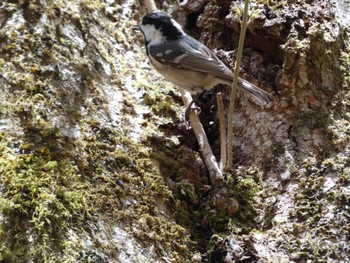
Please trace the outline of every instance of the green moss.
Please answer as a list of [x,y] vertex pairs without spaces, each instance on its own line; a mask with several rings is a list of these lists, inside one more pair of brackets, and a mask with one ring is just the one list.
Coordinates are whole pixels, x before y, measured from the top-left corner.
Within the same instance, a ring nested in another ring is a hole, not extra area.
[[340,67],[344,77],[344,87],[348,87],[350,84],[350,75],[349,71],[350,67],[350,43],[345,50],[341,54],[340,60],[341,62],[341,67]]
[[253,0],[250,2],[257,4],[262,4],[266,6],[271,7],[276,10],[285,7],[288,3],[288,1],[269,0]]
[[[331,239],[334,234],[334,229],[338,229],[338,236],[348,236],[348,231],[345,227],[349,219],[343,216],[344,209],[343,204],[348,201],[343,199],[342,195],[338,195],[338,190],[332,190],[324,191],[323,189],[326,177],[333,173],[334,167],[338,167],[336,171],[341,172],[345,167],[342,158],[332,158],[319,163],[311,159],[305,161],[303,165],[303,170],[302,179],[294,194],[295,208],[290,215],[295,221],[292,233],[293,237],[289,243],[289,250],[294,260],[299,260],[303,258],[311,259],[316,258],[320,261],[326,262],[330,259],[343,258],[347,253],[343,242],[336,242],[333,247],[329,250],[329,243],[325,244],[320,243],[319,240],[324,240]],[[313,234],[307,239],[307,244],[305,244],[305,229],[314,229]],[[328,213],[337,213],[336,219],[325,215],[324,210]],[[291,237],[290,226],[285,231],[287,236]],[[330,203],[334,205],[334,209],[325,205]]]
[[[206,202],[203,203],[201,212],[202,216],[201,221],[208,225],[212,229],[223,237],[226,237],[234,233],[239,236],[250,233],[251,229],[256,229],[256,223],[255,219],[258,214],[258,208],[261,204],[261,197],[263,193],[258,177],[258,170],[254,169],[240,169],[235,175],[228,175],[227,184],[221,185],[214,189],[206,199]],[[224,243],[217,244],[219,243],[212,244],[212,242],[215,237],[211,235],[207,250],[208,251],[213,254],[217,253],[217,247],[211,247],[219,245],[225,246]],[[225,238],[221,240],[225,243]],[[209,255],[209,257],[213,257],[215,255]]]
[[174,105],[173,99],[171,97],[159,94],[158,96],[150,95],[146,94],[144,99],[146,104],[147,105],[151,108],[154,114],[165,117],[176,117],[176,111],[173,105]]
[[172,140],[166,140],[162,139],[157,136],[150,136],[147,140],[149,146],[153,149],[149,157],[153,158],[159,162],[160,168],[161,173],[170,178],[176,181],[181,180],[185,178],[188,171],[191,170],[193,162],[196,157],[191,153],[186,151],[186,148],[180,145],[176,145]]
[[54,160],[51,156],[35,151],[31,153],[16,154],[15,148],[3,145],[7,142],[2,140],[0,150],[0,181],[4,188],[0,204],[0,211],[9,221],[1,226],[1,230],[2,250],[7,251],[11,250],[11,254],[6,253],[5,260],[15,259],[14,262],[32,258],[39,261],[48,261],[56,253],[64,249],[64,240],[67,236],[67,230],[72,227],[72,223],[79,225],[89,216],[90,210],[87,205],[84,193],[86,186],[82,181],[76,165],[68,160]]
[[233,191],[237,194],[237,199],[240,205],[240,211],[237,216],[245,221],[247,226],[254,223],[255,218],[258,214],[256,208],[259,204],[260,196],[262,193],[262,187],[258,178],[259,170],[255,169],[250,170],[243,170],[239,171],[237,177],[231,182],[234,188]]
[[[110,225],[122,225],[140,243],[146,241],[163,244],[164,251],[160,249],[155,252],[160,255],[167,255],[178,263],[190,258],[192,243],[188,229],[173,221],[173,215],[163,215],[164,211],[172,211],[183,216],[186,212],[184,208],[175,209],[175,195],[166,182],[166,178],[155,164],[150,148],[131,139],[129,135],[133,128],[129,125],[140,101],[130,96],[125,99],[125,107],[120,110],[128,113],[129,119],[121,114],[122,122],[114,126],[103,120],[110,115],[106,96],[100,86],[113,84],[117,92],[122,92],[125,77],[134,74],[130,72],[131,65],[120,52],[111,46],[102,33],[110,36],[117,34],[121,44],[129,45],[130,38],[122,37],[129,27],[117,16],[116,23],[106,20],[96,20],[94,24],[100,30],[98,50],[91,50],[95,43],[86,46],[83,57],[73,56],[75,47],[63,33],[47,28],[43,34],[32,34],[27,26],[21,26],[4,36],[5,44],[1,46],[1,53],[11,59],[0,59],[2,73],[6,75],[6,84],[13,88],[0,98],[1,117],[10,118],[13,125],[0,134],[0,183],[1,187],[0,214],[4,219],[0,228],[0,261],[21,262],[32,260],[36,262],[55,262],[59,261],[76,262],[82,247],[80,236],[71,238],[72,230],[83,235],[91,230],[91,225],[102,219]],[[69,6],[57,1],[43,6],[37,1],[24,8],[27,15],[37,17],[36,9],[54,19],[63,25],[73,23],[84,28],[95,18],[90,12],[105,12],[105,4],[94,1],[72,2]],[[154,91],[147,93],[146,104],[156,115],[170,117],[176,114],[169,95],[159,95]],[[102,77],[98,70],[101,65],[96,62],[95,51],[111,68],[111,79]],[[93,242],[99,243],[98,249],[109,255],[116,255],[116,247],[100,241],[98,236],[90,236]],[[77,139],[63,134],[59,125],[76,125],[82,135]],[[97,39],[85,36],[86,43]],[[188,216],[181,221],[185,224],[190,220]],[[56,117],[62,117],[63,123],[57,121]],[[115,27],[123,30],[115,33]],[[38,23],[37,19],[27,23]],[[4,8],[10,8],[6,2]],[[22,9],[17,4],[14,8]],[[78,75],[84,77],[76,79]]]

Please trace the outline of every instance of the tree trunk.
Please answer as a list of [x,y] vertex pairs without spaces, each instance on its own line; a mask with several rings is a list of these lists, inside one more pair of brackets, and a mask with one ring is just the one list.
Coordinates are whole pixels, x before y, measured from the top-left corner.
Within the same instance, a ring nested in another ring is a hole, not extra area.
[[[260,107],[247,95],[238,92],[234,121],[234,171],[225,174],[226,182],[222,185],[211,185],[191,129],[187,126],[177,88],[166,82],[148,65],[142,36],[131,29],[141,18],[143,8],[133,1],[74,1],[27,0],[23,1],[2,1],[0,8],[0,262],[256,262],[260,260],[268,262],[344,262],[349,259],[350,139],[350,88],[349,5],[348,1],[281,1],[253,1],[254,14],[248,27],[242,64],[242,76],[274,95],[274,102],[265,108]],[[170,1],[159,3],[158,7],[169,12],[192,34],[214,50],[224,62],[233,67],[240,26],[237,14],[240,3],[233,1],[189,1],[177,6]],[[215,109],[215,93],[211,91],[202,96],[201,119],[215,154],[219,154],[218,121]]]

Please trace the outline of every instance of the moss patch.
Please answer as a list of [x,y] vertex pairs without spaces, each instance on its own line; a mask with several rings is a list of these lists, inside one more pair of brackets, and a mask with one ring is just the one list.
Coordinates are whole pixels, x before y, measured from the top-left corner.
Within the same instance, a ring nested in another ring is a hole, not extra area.
[[[300,183],[299,187],[294,196],[295,200],[295,209],[290,216],[296,221],[289,230],[285,229],[288,236],[292,237],[291,244],[288,248],[293,260],[313,259],[326,262],[330,259],[337,260],[344,260],[347,256],[347,246],[345,240],[349,233],[349,219],[346,215],[349,210],[343,205],[348,201],[344,194],[344,190],[349,184],[348,178],[343,179],[332,176],[333,171],[337,166],[337,173],[347,169],[346,164],[342,158],[333,158],[320,163],[316,163],[310,160],[304,164],[304,178]],[[324,190],[329,182],[330,178],[338,182],[336,189]],[[336,228],[338,239],[333,236]],[[328,249],[331,244],[332,250]],[[308,229],[312,231],[312,236]]]
[[78,167],[71,160],[63,158],[54,158],[55,154],[51,155],[49,149],[43,146],[38,149],[28,148],[29,142],[8,142],[3,134],[0,149],[0,182],[3,188],[1,199],[0,211],[5,220],[1,226],[0,237],[2,241],[1,249],[4,261],[19,262],[30,259],[47,262],[53,259],[55,253],[59,253],[69,246],[78,246],[66,240],[67,230],[74,225],[79,226],[89,215],[90,211],[84,193],[87,186],[82,180]]
[[[129,44],[138,41],[137,35],[127,39],[126,34],[130,36],[131,19],[120,19],[120,6],[117,2],[110,5],[97,1],[70,2],[69,6],[65,2],[45,3],[23,1],[22,3],[4,3],[9,19],[15,19],[14,13],[20,17],[23,11],[25,15],[24,20],[19,19],[18,26],[0,31],[0,38],[5,43],[1,46],[0,61],[2,71],[0,88],[3,95],[0,100],[1,118],[6,120],[2,130],[0,144],[0,186],[1,196],[0,261],[19,262],[31,260],[37,262],[78,261],[95,252],[107,261],[118,258],[118,245],[111,239],[109,243],[103,237],[103,233],[93,232],[102,222],[106,223],[105,233],[113,233],[113,228],[117,226],[124,229],[125,233],[151,251],[153,243],[157,247],[151,256],[160,258],[166,256],[177,262],[190,260],[193,245],[188,229],[175,221],[169,210],[175,213],[176,197],[161,174],[148,146],[139,142],[148,135],[135,128],[140,108],[144,107],[158,116],[174,117],[175,111],[168,97],[161,106],[164,97],[150,92],[144,99],[133,95],[125,88],[134,88],[136,93],[146,87],[134,80],[136,73],[130,71],[141,58],[125,59],[126,54],[120,48],[142,54],[139,45]],[[158,133],[157,125],[150,121],[146,131]],[[86,244],[85,240],[91,240],[92,247]],[[143,136],[138,141],[132,136]],[[132,86],[126,79],[133,79]],[[143,69],[140,74],[144,77]]]

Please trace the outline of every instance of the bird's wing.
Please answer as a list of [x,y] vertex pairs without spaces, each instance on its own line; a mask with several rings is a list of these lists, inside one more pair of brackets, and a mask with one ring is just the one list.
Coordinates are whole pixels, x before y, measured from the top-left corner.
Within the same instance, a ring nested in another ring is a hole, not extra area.
[[[198,71],[208,73],[227,80],[232,81],[233,77],[233,73],[223,64],[211,50],[193,38],[189,37],[184,41],[173,42],[173,41],[163,43],[155,48],[150,47],[150,54],[160,63],[164,65],[174,67],[174,68]],[[264,105],[270,102],[272,99],[271,95],[249,82],[240,78],[239,78],[237,86],[251,94],[260,101]]]
[[176,43],[172,41],[164,43],[156,48],[150,47],[150,53],[159,63],[177,68],[198,71],[207,73],[212,74],[225,79],[232,80],[233,76],[231,71],[223,64],[211,50],[193,38],[190,37],[184,40],[176,42]]

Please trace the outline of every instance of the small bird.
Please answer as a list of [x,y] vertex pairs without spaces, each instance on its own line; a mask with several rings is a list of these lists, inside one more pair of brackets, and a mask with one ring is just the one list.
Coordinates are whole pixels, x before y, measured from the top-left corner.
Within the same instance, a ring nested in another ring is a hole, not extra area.
[[[218,84],[226,84],[231,85],[233,80],[233,73],[209,48],[184,32],[181,26],[167,14],[160,12],[152,12],[143,17],[139,26],[144,36],[146,47],[146,51],[150,62],[155,68],[165,79],[195,95],[195,98],[205,90],[209,90]],[[239,88],[249,93],[262,104],[265,105],[271,101],[271,95],[253,84],[239,77],[238,84]]]

